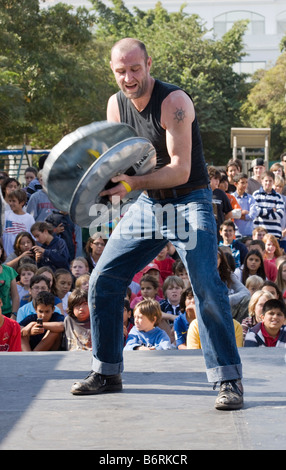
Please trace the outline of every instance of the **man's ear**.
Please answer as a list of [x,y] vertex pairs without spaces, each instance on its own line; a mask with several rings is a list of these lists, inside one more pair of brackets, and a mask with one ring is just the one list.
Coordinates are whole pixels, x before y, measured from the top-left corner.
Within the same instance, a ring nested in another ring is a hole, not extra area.
[[150,70],[152,65],[152,58],[149,56],[147,60],[147,66],[148,70]]

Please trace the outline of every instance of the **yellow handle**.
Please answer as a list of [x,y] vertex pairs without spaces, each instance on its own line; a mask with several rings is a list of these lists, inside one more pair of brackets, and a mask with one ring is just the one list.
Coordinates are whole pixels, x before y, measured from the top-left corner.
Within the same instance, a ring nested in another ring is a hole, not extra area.
[[132,191],[131,187],[130,186],[127,182],[123,181],[120,181],[120,183],[124,186],[128,193]]
[[100,153],[97,151],[92,149],[88,149],[87,151],[89,155],[90,155],[97,159],[100,157]]

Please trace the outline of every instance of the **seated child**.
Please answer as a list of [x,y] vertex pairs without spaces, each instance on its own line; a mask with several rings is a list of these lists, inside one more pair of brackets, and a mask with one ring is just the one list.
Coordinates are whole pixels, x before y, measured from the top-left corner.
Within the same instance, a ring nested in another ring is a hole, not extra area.
[[232,256],[234,257],[236,268],[238,268],[244,263],[244,259],[247,254],[248,250],[246,246],[242,242],[235,238],[235,224],[230,219],[226,219],[220,226],[220,234],[223,240],[219,242],[219,246],[225,246],[230,248]]
[[225,255],[226,254],[222,247],[218,247],[217,260],[218,271],[221,279],[224,282],[228,289],[228,294],[231,311],[233,318],[237,320],[240,323],[248,314],[248,306],[250,298],[250,293],[248,289],[240,282],[233,272],[231,268]]
[[159,282],[152,276],[151,276],[147,274],[142,276],[140,283],[141,295],[137,296],[132,300],[130,306],[133,310],[137,303],[145,299],[150,298],[155,300],[159,302],[163,299],[158,296]]
[[139,282],[139,289],[140,287],[140,280],[143,275],[147,274],[153,276],[158,282],[159,283],[158,294],[159,297],[163,298],[163,293],[162,289],[163,281],[160,272],[159,267],[154,263],[149,263],[148,265],[144,267],[142,271],[142,275],[137,282]]
[[[61,314],[65,316],[64,307],[63,309],[62,299],[58,298],[56,294],[55,283],[56,285],[56,280],[54,272],[51,268],[47,266],[48,267],[43,266],[37,270],[37,275],[42,275],[46,277],[50,282],[50,287],[49,291],[55,295],[55,304],[58,309],[59,309]],[[22,303],[19,305],[22,306]],[[26,300],[29,301],[30,299]],[[23,298],[22,301],[23,303]]]
[[175,262],[175,260],[168,255],[168,245],[166,245],[159,253],[157,256],[153,261],[159,268],[160,270],[161,277],[163,281],[170,275],[172,275],[173,271],[172,272],[172,267]]
[[126,340],[128,335],[132,328],[133,328],[134,324],[132,316],[132,312],[130,308],[130,303],[128,299],[126,297],[124,300],[123,323],[123,329],[124,341],[124,345],[126,344]]
[[[199,333],[197,317],[190,323],[187,335],[187,349],[202,349]],[[237,347],[242,347],[243,345],[243,332],[241,324],[236,320],[234,318],[233,320],[235,332],[235,336]],[[195,312],[195,307],[194,309],[194,314]]]
[[19,306],[19,297],[16,280],[18,274],[14,269],[4,264],[6,256],[1,239],[0,240],[0,297],[2,301],[2,314],[10,318],[15,319]]
[[161,317],[161,311],[159,303],[152,299],[147,299],[140,302],[136,305],[133,313],[134,317],[134,326],[128,335],[124,349],[127,350],[164,350],[171,349],[171,343],[167,333],[158,327]]
[[184,282],[180,277],[176,276],[168,276],[165,280],[163,285],[163,289],[164,299],[159,302],[162,313],[162,318],[172,322],[172,324],[174,320],[180,313],[180,301],[181,295],[185,287]]
[[159,286],[158,295],[163,298],[163,293],[161,288],[163,284],[159,268],[154,262],[153,262],[145,266],[142,270],[135,274],[131,283],[129,286],[131,288],[132,294],[140,295],[140,281],[143,275],[147,274],[152,276],[158,280]]
[[17,352],[21,351],[21,330],[20,326],[17,322],[2,314],[2,307],[3,303],[0,297],[0,352]]
[[65,334],[65,349],[69,351],[72,350],[91,350],[90,314],[88,304],[88,295],[86,291],[78,289],[74,289],[69,296],[68,301],[67,315],[64,320]]
[[268,300],[276,297],[269,291],[264,292],[262,289],[255,292],[251,297],[248,308],[248,316],[242,320],[241,324],[243,331],[243,337],[245,340],[246,333],[258,323],[261,322],[261,315],[264,303]]
[[30,230],[35,221],[33,216],[25,211],[23,208],[25,204],[27,199],[26,192],[22,189],[17,189],[10,193],[8,197],[8,201],[10,206],[10,210],[5,211],[5,225],[3,228],[2,239],[5,252],[7,257],[14,252],[14,244],[17,234],[24,231],[30,232]]
[[180,309],[182,313],[174,320],[174,330],[175,334],[176,346],[179,349],[187,349],[186,341],[187,339],[187,333],[190,323],[196,318],[195,313],[195,305],[193,291],[191,287],[185,289],[182,294],[180,300]]
[[73,276],[77,279],[81,275],[89,273],[89,266],[87,261],[86,258],[82,257],[77,257],[73,259],[70,264],[70,269]]
[[261,290],[264,292],[270,292],[274,297],[275,298],[283,302],[283,296],[281,291],[279,288],[277,283],[269,280],[265,280],[262,286]]
[[35,263],[35,258],[32,247],[35,246],[35,241],[30,233],[25,231],[22,231],[16,235],[13,247],[13,252],[6,258],[5,263],[6,265],[11,267],[16,270],[18,269],[19,265],[23,258],[28,258],[28,263]]
[[[35,299],[40,292],[45,291],[50,292],[50,280],[43,275],[36,274],[31,278],[29,291],[31,300],[23,305],[18,309],[16,319],[19,324],[23,319],[32,314],[36,314],[35,303]],[[56,306],[54,312],[61,313],[60,309]],[[55,299],[55,305],[56,303],[56,297]]]
[[184,282],[186,288],[190,287],[191,285],[190,281],[189,276],[185,267],[181,259],[177,259],[179,260],[176,260],[172,267],[172,268],[174,275],[175,275],[182,278]]
[[80,289],[85,291],[88,292],[89,288],[89,286],[90,274],[83,274],[78,277],[75,282],[75,287],[76,289]]
[[70,294],[72,289],[73,279],[71,273],[67,270],[63,268],[61,269],[57,269],[54,274],[55,276],[55,295],[61,299],[63,308],[64,315],[67,315],[68,298]]
[[255,292],[261,289],[264,282],[264,279],[257,275],[251,275],[246,279],[245,286],[249,291],[251,295]]
[[29,263],[24,263],[19,267],[17,271],[19,275],[19,280],[17,283],[17,288],[21,306],[21,301],[24,297],[29,296],[30,281],[32,277],[36,274],[37,270],[37,269],[36,265]]
[[256,275],[262,277],[265,281],[266,277],[264,266],[263,258],[260,250],[256,250],[250,249],[245,257],[244,264],[240,268],[236,268],[235,272],[234,272],[238,279],[245,285],[246,280],[249,276]]
[[54,295],[49,292],[44,291],[39,293],[35,299],[35,307],[36,313],[30,315],[20,322],[22,341],[22,351],[43,351],[58,350],[61,342],[62,334],[64,330],[64,316],[55,312]]
[[178,276],[168,276],[165,280],[163,286],[163,291],[165,299],[159,302],[162,313],[162,319],[159,325],[160,328],[167,332],[168,336],[170,337],[171,343],[175,345],[174,321],[181,312],[180,309],[180,298],[182,293],[185,286],[183,279]]
[[285,323],[286,315],[286,307],[284,303],[277,299],[271,299],[266,301],[263,307],[261,317],[263,319],[246,333],[244,347],[256,347],[260,346],[273,347],[279,347],[286,348],[286,327]]
[[68,249],[66,243],[63,239],[59,237],[54,234],[53,227],[49,224],[45,222],[36,222],[32,226],[30,230],[31,233],[37,242],[37,245],[33,249],[38,268],[44,266],[48,266],[54,271],[58,269],[63,268],[69,270],[69,265],[70,257]]

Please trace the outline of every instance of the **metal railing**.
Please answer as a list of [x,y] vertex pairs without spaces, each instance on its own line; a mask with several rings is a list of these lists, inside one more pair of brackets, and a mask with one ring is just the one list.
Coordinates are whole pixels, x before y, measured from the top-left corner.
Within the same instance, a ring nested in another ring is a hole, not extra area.
[[51,151],[47,150],[36,150],[28,149],[25,144],[21,149],[8,149],[0,150],[0,171],[5,171],[9,176],[17,179],[21,182],[23,182],[25,169],[29,166],[33,166],[32,159],[33,154],[39,156],[46,155]]

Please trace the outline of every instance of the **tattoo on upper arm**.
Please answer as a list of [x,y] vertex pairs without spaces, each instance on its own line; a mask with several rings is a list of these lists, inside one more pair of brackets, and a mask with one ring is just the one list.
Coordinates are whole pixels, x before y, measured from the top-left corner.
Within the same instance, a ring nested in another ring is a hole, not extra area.
[[180,122],[183,122],[186,115],[184,110],[182,108],[178,109],[178,107],[174,113],[173,112],[174,116],[174,120],[177,120],[178,124]]

